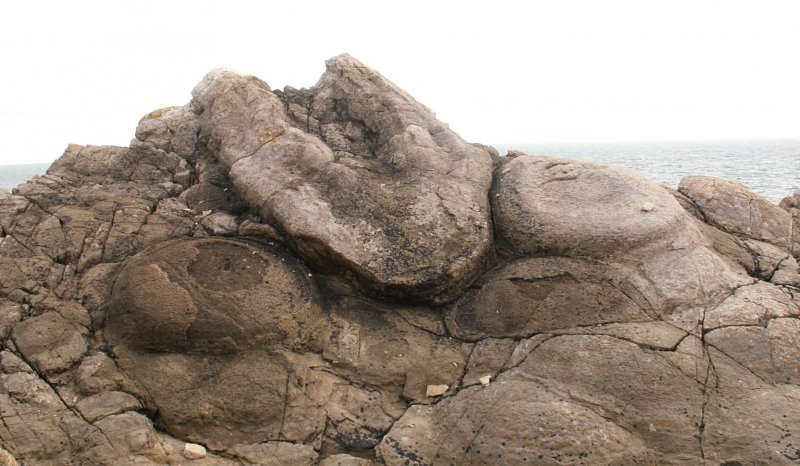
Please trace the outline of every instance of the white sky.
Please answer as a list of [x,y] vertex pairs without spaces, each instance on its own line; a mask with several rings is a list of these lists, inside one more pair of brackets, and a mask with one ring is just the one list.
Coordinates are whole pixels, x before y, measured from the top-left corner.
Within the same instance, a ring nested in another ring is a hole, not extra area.
[[0,8],[0,90],[0,164],[47,162],[59,157],[68,143],[128,145],[140,117],[157,108],[188,103],[192,87],[211,69],[222,66],[264,78],[273,88],[312,86],[323,72],[325,59],[346,51],[407,90],[469,141],[488,143],[561,142],[782,137],[800,137],[800,0],[653,1],[639,0],[458,1],[229,1],[25,1],[3,2]]

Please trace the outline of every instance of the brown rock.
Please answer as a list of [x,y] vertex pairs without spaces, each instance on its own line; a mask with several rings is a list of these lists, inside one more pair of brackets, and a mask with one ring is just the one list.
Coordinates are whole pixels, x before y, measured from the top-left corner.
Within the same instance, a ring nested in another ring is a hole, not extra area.
[[467,388],[433,406],[412,406],[394,426],[378,447],[378,456],[386,465],[399,465],[415,462],[419,464],[477,464],[576,463],[583,461],[593,464],[651,464],[655,457],[638,438],[594,412],[532,380],[502,380],[487,387]]
[[77,363],[86,352],[88,348],[86,338],[87,330],[67,320],[56,312],[48,312],[39,316],[29,318],[17,324],[12,333],[12,338],[15,344],[28,361],[39,371],[47,373],[62,371]]
[[281,346],[298,349],[319,347],[317,327],[324,321],[314,284],[309,280],[307,271],[289,256],[243,242],[219,239],[193,239],[164,243],[137,256],[126,264],[117,277],[109,306],[107,336],[111,342],[137,349],[152,351],[197,351],[230,352],[258,346]]
[[[672,196],[660,186],[629,171],[588,162],[537,156],[520,156],[507,161],[499,168],[491,197],[497,234],[502,240],[502,247],[514,253],[525,255],[547,254],[571,256],[584,255],[600,257],[622,252],[627,253],[631,248],[654,243],[670,243],[686,226],[686,213]],[[647,202],[654,207],[648,211],[641,209]]]
[[95,395],[85,398],[77,403],[76,407],[81,414],[83,418],[92,423],[101,418],[111,415],[134,410],[141,409],[141,405],[138,400],[129,394],[123,392],[111,391],[105,391]]
[[786,197],[780,201],[779,206],[791,214],[792,222],[792,231],[791,235],[792,239],[791,252],[795,257],[800,256],[800,190],[796,190],[791,196]]
[[791,245],[792,226],[791,215],[761,196],[752,192],[746,185],[733,181],[700,176],[683,178],[679,186],[679,191],[693,201],[703,213],[709,223],[734,235],[740,235],[773,244],[783,249],[789,250]]
[[213,71],[195,90],[193,103],[145,115],[129,148],[71,145],[47,173],[0,195],[0,459],[38,465],[184,464],[187,442],[207,449],[196,465],[283,464],[789,464],[800,460],[799,384],[800,270],[785,241],[786,219],[800,212],[798,195],[785,199],[779,213],[743,188],[723,182],[685,182],[682,188],[712,186],[690,197],[625,171],[590,163],[512,153],[502,159],[492,147],[465,143],[406,93],[346,55],[332,59],[319,83],[311,89],[272,91],[261,80]]
[[309,464],[314,464],[318,456],[317,452],[310,446],[285,442],[273,441],[275,442],[269,442],[244,446],[238,446],[230,450],[231,453],[253,465],[266,466],[280,466],[292,464],[302,465]]
[[145,116],[140,120],[135,133],[137,139],[153,145],[158,149],[168,152],[173,152],[191,161],[195,151],[198,127],[197,116],[188,105],[181,107],[170,107],[154,111]]
[[[488,152],[465,142],[435,119],[434,114],[377,73],[344,54],[327,62],[327,71],[315,87],[307,91],[286,90],[282,100],[263,81],[223,71],[212,72],[193,90],[194,104],[200,112],[201,138],[223,164],[242,199],[286,232],[295,250],[317,267],[351,272],[373,291],[414,300],[442,301],[454,296],[479,274],[491,254],[492,239],[487,195],[491,181],[492,161]],[[293,114],[292,108],[305,108],[305,114]],[[290,109],[287,116],[284,101]]]

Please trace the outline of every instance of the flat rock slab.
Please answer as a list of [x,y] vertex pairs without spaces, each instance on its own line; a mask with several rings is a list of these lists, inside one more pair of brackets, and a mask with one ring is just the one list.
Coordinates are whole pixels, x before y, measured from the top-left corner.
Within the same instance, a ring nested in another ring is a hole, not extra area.
[[461,464],[580,464],[584,461],[593,464],[651,464],[655,458],[640,439],[594,412],[548,389],[538,382],[521,380],[507,381],[503,380],[485,387],[480,386],[464,389],[456,395],[433,406],[412,406],[392,428],[378,447],[378,456],[388,465],[423,464],[438,465]]
[[642,306],[626,294],[625,280],[636,271],[619,265],[615,267],[589,260],[564,257],[545,257],[516,260],[497,267],[486,274],[446,311],[445,315],[449,330],[457,337],[473,340],[489,337],[502,338],[522,338],[556,329],[616,322],[640,322],[652,320],[650,310]]
[[237,192],[244,201],[285,232],[293,248],[319,268],[350,272],[374,292],[419,301],[442,301],[452,298],[480,273],[491,253],[493,240],[487,194],[492,181],[492,162],[489,151],[467,143],[436,119],[433,113],[379,74],[345,55],[327,61],[327,70],[315,87],[302,91],[288,89],[278,97],[263,81],[224,71],[211,72],[193,91],[194,104],[200,113],[200,137],[226,168]]
[[27,319],[17,324],[12,334],[12,338],[20,351],[37,370],[46,373],[64,370],[79,361],[88,348],[86,338],[87,330],[80,326],[69,321],[56,312],[48,312],[39,316]]

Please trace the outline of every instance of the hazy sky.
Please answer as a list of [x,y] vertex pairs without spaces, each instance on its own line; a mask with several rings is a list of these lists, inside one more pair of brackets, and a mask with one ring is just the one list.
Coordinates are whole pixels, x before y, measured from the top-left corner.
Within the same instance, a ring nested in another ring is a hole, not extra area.
[[558,142],[785,137],[800,137],[800,0],[652,1],[580,0],[516,1],[282,1],[77,1],[43,2],[4,2],[0,8],[0,50],[3,58],[0,73],[0,164],[46,162],[59,156],[68,143],[128,145],[140,117],[157,108],[188,103],[192,87],[212,68],[223,66],[264,79],[274,88],[311,86],[324,71],[324,59],[346,51],[406,89],[467,140],[486,143]]

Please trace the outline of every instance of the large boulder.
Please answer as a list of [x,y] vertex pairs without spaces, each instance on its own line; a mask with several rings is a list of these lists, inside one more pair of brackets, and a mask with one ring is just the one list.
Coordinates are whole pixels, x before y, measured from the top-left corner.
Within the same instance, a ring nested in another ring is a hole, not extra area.
[[318,268],[350,272],[374,292],[413,300],[442,301],[452,298],[480,273],[492,253],[492,235],[487,194],[492,181],[492,163],[489,151],[467,143],[436,119],[433,113],[385,78],[345,54],[327,61],[327,70],[315,87],[304,91],[289,89],[279,96],[260,80],[224,71],[211,72],[193,91],[194,105],[200,113],[200,138],[225,166],[236,189],[243,200],[286,233],[293,248]]
[[[500,159],[490,147],[467,144],[438,122],[430,111],[373,71],[344,55],[331,60],[318,85],[302,90],[273,91],[264,82],[221,70],[208,74],[186,106],[161,109],[143,117],[129,148],[69,145],[47,173],[0,196],[0,464],[791,464],[800,461],[800,284],[797,262],[784,244],[772,238],[788,216],[797,215],[796,195],[776,214],[742,190],[723,189],[727,204],[669,190],[629,172],[588,162],[513,154]],[[742,191],[756,213],[737,211]]]
[[734,181],[701,176],[685,177],[680,183],[678,190],[690,199],[702,212],[706,220],[711,224],[732,234],[751,238],[773,244],[787,250],[791,249],[792,233],[792,218],[790,214],[763,197],[753,192],[744,184]]
[[491,196],[496,229],[502,247],[515,254],[528,255],[546,254],[572,256],[585,255],[599,257],[628,252],[631,248],[654,243],[667,244],[686,228],[686,213],[672,195],[659,185],[629,171],[598,164],[567,159],[523,155],[505,161],[499,170]]

